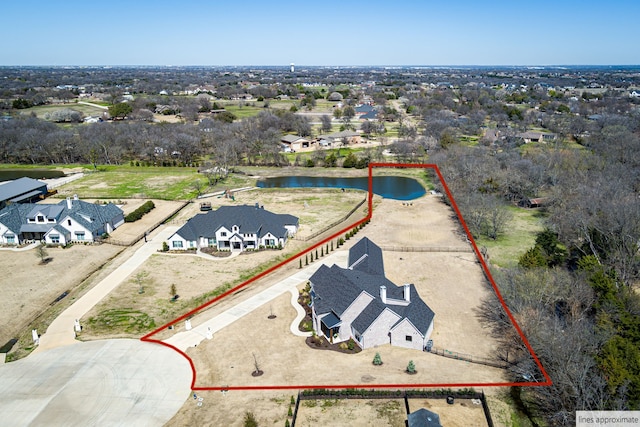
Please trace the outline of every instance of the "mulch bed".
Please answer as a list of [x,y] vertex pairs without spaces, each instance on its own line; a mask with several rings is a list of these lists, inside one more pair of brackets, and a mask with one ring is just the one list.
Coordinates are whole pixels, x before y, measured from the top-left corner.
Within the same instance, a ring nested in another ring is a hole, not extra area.
[[352,350],[348,349],[341,348],[339,345],[343,343],[337,343],[331,344],[325,337],[321,336],[312,336],[306,338],[305,341],[308,346],[313,349],[322,350],[329,350],[336,351],[341,353],[350,354],[355,354],[361,352],[361,349],[356,345],[354,345]]

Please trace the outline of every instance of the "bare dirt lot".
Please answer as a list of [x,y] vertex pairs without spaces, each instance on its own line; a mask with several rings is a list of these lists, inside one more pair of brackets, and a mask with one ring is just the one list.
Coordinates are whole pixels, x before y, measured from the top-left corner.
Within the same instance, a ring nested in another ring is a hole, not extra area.
[[100,245],[74,245],[65,249],[57,248],[47,248],[48,256],[53,259],[45,265],[41,265],[35,249],[20,252],[6,251],[0,251],[0,271],[12,273],[0,275],[0,341],[0,345],[15,337],[39,314],[52,304],[56,298],[64,292],[72,289],[99,267],[122,250],[124,248],[105,244]]
[[[292,335],[288,329],[295,316],[289,295],[283,295],[247,315],[187,352],[196,365],[198,386],[248,386],[309,385],[347,385],[365,388],[372,384],[410,384],[491,383],[505,381],[503,370],[387,345],[349,355],[323,350],[312,349],[306,345],[303,338]],[[436,347],[467,355],[492,358],[495,343],[479,322],[476,310],[481,300],[492,293],[484,278],[481,268],[453,217],[451,210],[437,196],[425,196],[409,205],[393,200],[377,200],[372,221],[340,250],[345,250],[364,235],[383,247],[435,247],[455,248],[455,252],[404,252],[384,250],[386,276],[396,284],[414,283],[419,293],[436,314],[432,337]],[[208,405],[199,408],[196,413],[189,401],[170,425],[184,425],[182,419],[215,420],[214,425],[240,425],[242,414],[226,415],[219,411],[210,411]],[[285,418],[281,413],[287,409],[276,410],[266,402],[275,394],[264,392],[262,401],[272,414],[268,422],[284,422]],[[413,360],[418,371],[416,375],[405,374],[408,360]],[[371,363],[376,352],[380,352],[384,365],[377,367]],[[244,392],[231,392],[223,399],[227,401],[239,399]],[[265,374],[254,378],[251,373],[255,368],[255,359]],[[275,319],[267,319],[271,313],[278,315]],[[216,396],[215,392],[207,392],[206,396]]]

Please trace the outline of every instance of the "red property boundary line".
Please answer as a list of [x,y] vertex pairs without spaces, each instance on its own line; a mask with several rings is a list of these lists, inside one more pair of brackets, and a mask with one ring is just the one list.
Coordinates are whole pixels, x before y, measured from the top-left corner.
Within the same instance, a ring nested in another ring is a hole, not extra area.
[[[375,163],[370,163],[368,169],[368,209],[367,216],[342,229],[312,246],[298,253],[203,304],[147,334],[140,338],[144,342],[156,343],[172,349],[187,359],[192,371],[191,390],[196,391],[252,390],[327,389],[352,389],[369,388],[373,389],[400,388],[486,387],[525,386],[552,386],[552,381],[537,356],[502,297],[486,263],[478,248],[444,179],[437,165],[431,164]],[[482,267],[486,277],[489,281],[504,310],[535,362],[545,381],[487,383],[448,383],[414,384],[318,385],[232,386],[202,387],[196,387],[197,373],[193,360],[184,352],[172,345],[152,337],[167,328],[189,317],[258,280],[294,260],[306,254],[348,231],[371,219],[373,207],[373,168],[410,168],[433,169],[436,173],[451,204],[473,248],[474,252]]]

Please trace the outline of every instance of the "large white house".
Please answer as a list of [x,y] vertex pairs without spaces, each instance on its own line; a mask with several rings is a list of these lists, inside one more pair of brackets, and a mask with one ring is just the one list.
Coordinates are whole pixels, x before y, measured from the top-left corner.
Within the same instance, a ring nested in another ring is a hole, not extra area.
[[397,286],[385,277],[382,250],[367,238],[363,238],[349,250],[348,268],[322,266],[310,277],[313,328],[318,335],[323,335],[333,343],[354,339],[363,350],[385,344],[424,351],[433,329],[434,312],[422,301],[413,284]]
[[123,211],[114,204],[101,205],[85,202],[75,197],[64,200],[57,204],[11,204],[0,210],[0,244],[11,245],[16,245],[31,241],[43,241],[48,244],[65,245],[71,242],[93,242],[106,233],[110,233],[124,223]]
[[255,206],[244,205],[236,206],[221,206],[217,210],[198,214],[193,217],[182,227],[168,239],[169,248],[173,250],[182,250],[206,247],[214,247],[220,250],[241,251],[255,249],[262,247],[284,247],[289,237],[293,236],[297,232],[299,221],[297,217],[286,214],[276,214],[268,211],[256,204]]

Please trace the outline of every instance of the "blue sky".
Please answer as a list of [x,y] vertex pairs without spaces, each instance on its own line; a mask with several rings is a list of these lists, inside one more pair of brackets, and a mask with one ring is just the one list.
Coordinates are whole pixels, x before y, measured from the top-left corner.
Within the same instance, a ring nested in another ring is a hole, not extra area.
[[518,0],[452,0],[444,1],[422,0],[369,1],[353,0],[299,1],[209,0],[113,0],[101,2],[70,0],[23,0],[2,2],[0,21],[4,36],[0,56],[0,65],[286,65],[293,62],[300,66],[311,65],[640,65],[640,0],[612,0],[605,2],[566,0],[545,0],[534,2]]

